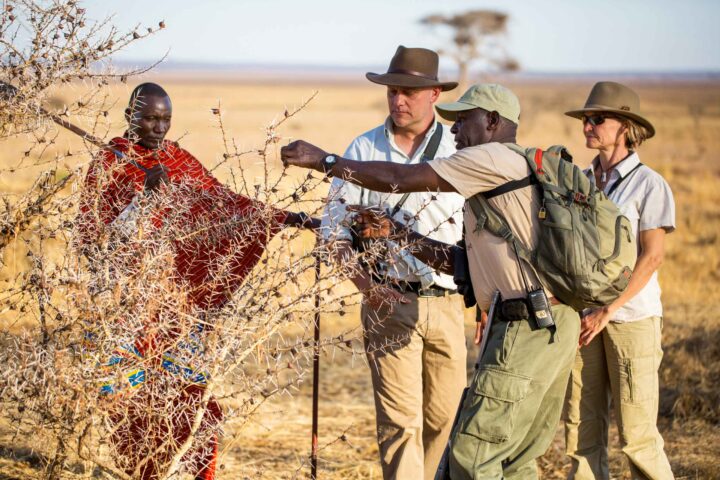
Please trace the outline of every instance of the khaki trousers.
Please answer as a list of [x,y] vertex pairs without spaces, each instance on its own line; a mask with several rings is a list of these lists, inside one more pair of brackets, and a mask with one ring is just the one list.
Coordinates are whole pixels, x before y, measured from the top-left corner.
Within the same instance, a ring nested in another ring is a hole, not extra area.
[[659,399],[658,369],[662,358],[661,341],[661,317],[650,317],[642,320],[628,323],[611,323],[587,346],[580,349],[576,358],[567,392],[566,419],[566,450],[572,461],[572,469],[568,478],[581,479],[609,479],[608,444],[609,413],[611,401],[615,408],[622,449],[629,461],[633,479],[652,479],[661,480],[674,478],[663,448],[664,444],[656,425]]
[[432,479],[447,442],[463,388],[466,382],[466,361],[467,353],[464,334],[462,297],[456,294],[439,297],[420,297],[412,293],[405,293],[410,304],[396,304],[391,314],[385,309],[377,312],[363,305],[361,314],[364,330],[366,352],[371,372],[376,412],[377,436],[384,479],[415,480]]
[[488,343],[463,405],[458,424],[453,432],[450,459],[450,477],[454,480],[507,479],[536,479],[538,474],[535,459],[545,453],[553,438],[560,420],[568,377],[573,364],[579,336],[580,324],[578,314],[566,305],[551,307],[557,330],[554,334],[548,329],[537,329],[530,320],[511,321],[493,320]]

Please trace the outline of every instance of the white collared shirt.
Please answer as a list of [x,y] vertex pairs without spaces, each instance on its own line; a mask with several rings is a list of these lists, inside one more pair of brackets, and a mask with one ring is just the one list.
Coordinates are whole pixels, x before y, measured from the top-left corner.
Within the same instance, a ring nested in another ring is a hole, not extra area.
[[[417,220],[410,222],[411,227],[419,233],[449,244],[456,244],[462,238],[462,211],[464,199],[456,193],[420,192],[410,194],[394,218],[404,223],[408,223],[404,218],[417,216]],[[404,195],[396,193],[382,193],[368,190],[335,177],[328,196],[329,200],[322,219],[322,230],[325,240],[352,240],[352,235],[347,225],[352,216],[346,212],[346,205],[378,206],[390,212]],[[392,129],[392,121],[389,116],[384,124],[357,137],[350,145],[344,154],[345,158],[364,161],[386,161],[404,164],[416,164],[420,162],[427,145],[437,127],[436,121],[428,131],[422,143],[411,158],[396,145]],[[423,287],[435,285],[450,289],[456,289],[452,276],[437,272],[402,249],[387,270],[388,275],[399,280],[422,283]],[[443,124],[443,134],[435,158],[448,157],[456,151],[453,137],[448,126]]]
[[[604,190],[608,196],[620,209],[621,213],[629,219],[636,237],[639,252],[640,247],[639,232],[663,227],[668,234],[675,229],[675,206],[672,191],[662,176],[647,166],[640,163],[638,153],[633,153],[612,169]],[[658,279],[658,272],[655,271],[644,288],[617,311],[611,322],[629,322],[643,319],[652,316],[662,316],[661,291]],[[592,183],[596,183],[591,167],[584,171]],[[616,188],[612,188],[619,180],[620,182]]]

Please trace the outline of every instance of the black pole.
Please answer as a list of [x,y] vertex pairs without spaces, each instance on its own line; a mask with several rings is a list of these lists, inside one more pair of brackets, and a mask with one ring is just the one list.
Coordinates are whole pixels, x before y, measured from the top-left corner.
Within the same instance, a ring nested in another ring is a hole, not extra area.
[[[314,340],[313,353],[313,383],[312,406],[312,436],[311,459],[311,480],[317,480],[318,432],[318,417],[319,395],[320,346],[320,291],[318,290],[315,296]],[[315,252],[315,277],[316,289],[320,278],[321,259],[319,254]]]

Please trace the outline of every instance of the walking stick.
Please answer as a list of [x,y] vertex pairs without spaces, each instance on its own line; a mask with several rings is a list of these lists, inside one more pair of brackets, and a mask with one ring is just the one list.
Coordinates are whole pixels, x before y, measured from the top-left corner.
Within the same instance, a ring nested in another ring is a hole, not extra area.
[[[315,295],[314,341],[313,352],[313,382],[312,405],[312,435],[311,458],[311,480],[317,480],[318,430],[319,383],[320,355],[320,293],[318,290]],[[315,261],[315,279],[316,285],[320,278],[321,259],[319,253],[314,253]]]
[[[147,174],[149,170],[144,167],[118,150],[113,148],[98,138],[90,134],[84,130],[62,118],[58,115],[50,112],[39,106],[39,111],[40,116],[44,116],[50,118],[53,122],[79,136],[83,139],[100,148],[110,150],[117,158],[126,160],[126,161]],[[0,81],[0,97],[10,100],[17,95],[17,88],[7,83]]]

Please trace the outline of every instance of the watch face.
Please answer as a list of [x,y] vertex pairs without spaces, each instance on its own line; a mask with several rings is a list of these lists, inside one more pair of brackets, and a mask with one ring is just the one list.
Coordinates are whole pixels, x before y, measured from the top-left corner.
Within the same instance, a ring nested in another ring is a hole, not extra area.
[[331,154],[325,157],[325,161],[326,163],[331,165],[335,163],[336,161],[336,156]]

